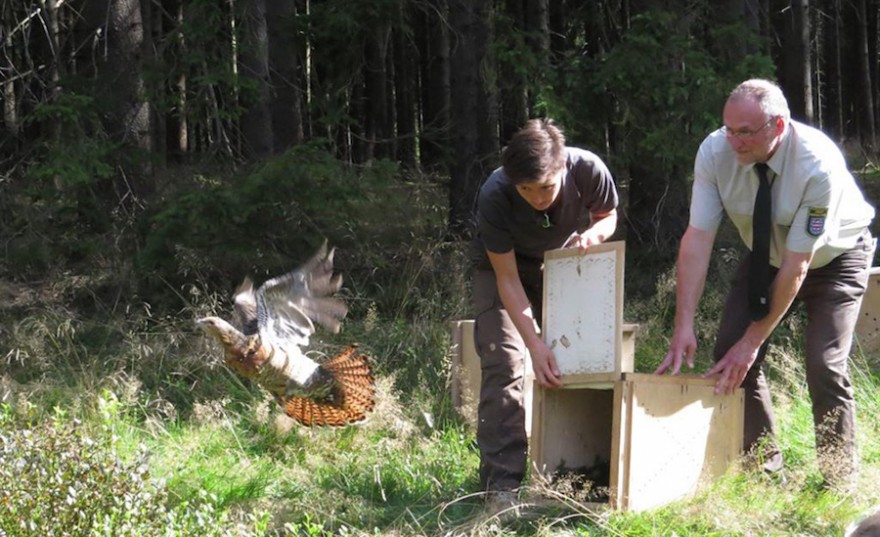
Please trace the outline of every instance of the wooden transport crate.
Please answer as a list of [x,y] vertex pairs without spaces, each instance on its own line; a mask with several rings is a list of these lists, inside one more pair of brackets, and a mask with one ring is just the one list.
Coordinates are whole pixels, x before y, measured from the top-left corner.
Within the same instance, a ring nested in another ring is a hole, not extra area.
[[856,327],[856,335],[859,345],[864,352],[872,352],[880,349],[880,267],[873,267],[870,272],[867,290],[862,300],[861,308]]
[[[453,406],[469,423],[475,426],[477,417],[481,380],[481,370],[480,359],[477,353],[474,340],[474,320],[460,320],[452,323],[451,397]],[[527,433],[531,432],[531,423],[534,376],[531,366],[531,362],[526,351],[524,387],[523,397],[526,415],[525,424]]]
[[544,264],[543,330],[545,341],[554,352],[564,383],[577,382],[577,376],[604,373],[620,373],[633,371],[633,352],[624,352],[623,301],[623,287],[625,246],[623,241],[614,241],[590,247],[585,254],[580,254],[577,249],[564,249],[545,252]]
[[[472,424],[475,424],[479,399],[481,374],[480,361],[474,342],[474,320],[460,320],[452,322],[451,331],[452,339],[451,376],[451,396],[453,407]],[[524,401],[526,412],[526,431],[531,433],[531,423],[534,376],[528,356],[526,362],[526,375],[524,387]],[[635,349],[635,337],[639,327],[635,324],[623,324],[622,349],[625,362],[632,363]]]
[[[533,479],[552,480],[566,474],[589,479],[594,487],[586,503],[636,511],[658,507],[693,493],[704,480],[710,480],[723,474],[739,457],[742,443],[744,397],[742,388],[729,395],[714,393],[715,381],[692,375],[664,376],[634,373],[612,373],[580,376],[577,384],[554,390],[535,387],[531,449]],[[607,487],[604,495],[598,490]]]

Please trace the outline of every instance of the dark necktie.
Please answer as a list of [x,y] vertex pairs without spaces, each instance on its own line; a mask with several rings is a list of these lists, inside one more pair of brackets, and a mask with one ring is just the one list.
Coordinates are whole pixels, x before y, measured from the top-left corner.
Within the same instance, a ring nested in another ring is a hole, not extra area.
[[769,295],[770,279],[770,267],[769,256],[771,232],[771,184],[767,176],[768,165],[764,163],[757,163],[754,167],[759,178],[760,182],[754,205],[752,249],[750,258],[749,281],[749,308],[752,320],[760,320],[769,313],[770,305]]

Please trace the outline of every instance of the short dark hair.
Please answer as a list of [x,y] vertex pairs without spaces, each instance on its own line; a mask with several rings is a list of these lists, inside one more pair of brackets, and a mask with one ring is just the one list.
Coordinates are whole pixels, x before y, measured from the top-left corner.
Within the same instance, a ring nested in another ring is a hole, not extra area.
[[553,124],[551,119],[544,118],[530,120],[512,136],[508,144],[503,150],[501,159],[503,169],[508,178],[514,185],[526,182],[541,180],[549,174],[560,169],[564,164],[564,157],[565,139],[561,130]]

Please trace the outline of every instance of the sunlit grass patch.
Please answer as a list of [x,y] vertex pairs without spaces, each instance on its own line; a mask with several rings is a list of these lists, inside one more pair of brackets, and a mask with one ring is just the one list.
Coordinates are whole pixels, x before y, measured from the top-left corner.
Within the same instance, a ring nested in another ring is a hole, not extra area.
[[[788,483],[783,485],[746,468],[707,485],[694,496],[645,513],[617,512],[582,504],[559,490],[528,483],[516,517],[487,516],[478,487],[478,453],[472,428],[452,408],[450,398],[450,321],[467,317],[463,275],[443,276],[446,261],[457,270],[460,252],[436,245],[421,261],[416,246],[396,248],[408,287],[387,294],[384,301],[374,300],[365,280],[351,282],[352,310],[340,335],[315,334],[315,346],[328,353],[352,340],[373,357],[378,383],[376,407],[364,424],[341,429],[309,429],[287,419],[269,395],[225,368],[219,350],[192,329],[192,319],[201,314],[227,312],[228,302],[202,284],[181,291],[192,303],[186,311],[159,315],[146,306],[128,308],[126,314],[89,318],[52,306],[16,316],[1,335],[19,353],[6,354],[0,382],[0,400],[13,420],[0,431],[0,438],[38,427],[65,429],[67,422],[79,421],[77,430],[98,439],[117,462],[145,468],[142,490],[157,490],[152,508],[178,512],[181,520],[195,512],[212,525],[212,532],[181,532],[169,535],[246,535],[539,536],[839,536],[851,521],[880,501],[874,485],[880,478],[880,400],[875,357],[855,352],[852,360],[862,472],[857,492],[846,497],[824,489],[816,461],[812,415],[803,372],[801,320],[790,317],[775,337],[766,365],[779,426],[779,441],[788,464]],[[626,321],[642,324],[636,338],[637,370],[652,371],[667,349],[674,294],[671,272],[666,272],[651,298],[628,301]],[[707,291],[710,298],[701,310],[700,345],[696,373],[708,368],[725,274],[718,274]],[[730,269],[722,255],[718,269]]]

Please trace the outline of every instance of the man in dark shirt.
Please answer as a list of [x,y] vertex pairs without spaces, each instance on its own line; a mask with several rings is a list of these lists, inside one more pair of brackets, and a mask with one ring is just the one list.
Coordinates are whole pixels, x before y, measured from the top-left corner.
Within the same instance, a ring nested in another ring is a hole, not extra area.
[[541,320],[544,251],[566,247],[577,247],[583,253],[592,245],[605,241],[616,229],[618,196],[611,174],[599,157],[589,151],[565,146],[564,134],[549,120],[532,119],[512,137],[502,156],[502,167],[494,171],[481,188],[476,209],[477,236],[474,242],[473,296],[475,311],[475,344],[481,359],[482,376],[478,417],[477,438],[481,456],[480,483],[490,502],[511,504],[525,474],[527,463],[527,440],[523,399],[523,382],[526,352],[530,355],[536,381],[546,388],[560,387],[561,383],[554,355],[538,334]]

